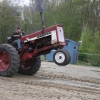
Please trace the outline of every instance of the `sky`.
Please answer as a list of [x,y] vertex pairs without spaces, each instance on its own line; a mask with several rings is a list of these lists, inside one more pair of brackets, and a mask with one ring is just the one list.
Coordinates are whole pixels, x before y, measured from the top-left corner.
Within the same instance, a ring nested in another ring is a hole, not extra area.
[[18,3],[23,6],[24,5],[28,5],[30,0],[13,0],[11,1],[16,1]]
[[[22,6],[25,5],[23,4],[28,5],[30,0],[10,0],[12,1],[16,1],[16,2],[21,4]],[[3,0],[0,0],[1,1]]]
[[21,0],[21,3],[24,4],[28,5],[30,0]]

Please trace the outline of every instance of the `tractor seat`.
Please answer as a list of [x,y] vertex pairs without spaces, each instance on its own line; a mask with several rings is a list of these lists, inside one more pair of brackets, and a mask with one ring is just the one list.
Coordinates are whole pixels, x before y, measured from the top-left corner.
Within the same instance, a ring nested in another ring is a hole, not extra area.
[[10,45],[13,41],[14,40],[10,37],[7,37],[7,41]]
[[15,48],[17,45],[18,44],[12,41],[14,40],[10,37],[7,37],[7,39],[8,43],[14,46]]
[[[15,41],[11,38],[13,37],[7,37],[7,40],[9,44],[10,44],[17,49],[18,47],[16,42],[13,42]],[[23,43],[21,41],[22,49],[23,47]]]

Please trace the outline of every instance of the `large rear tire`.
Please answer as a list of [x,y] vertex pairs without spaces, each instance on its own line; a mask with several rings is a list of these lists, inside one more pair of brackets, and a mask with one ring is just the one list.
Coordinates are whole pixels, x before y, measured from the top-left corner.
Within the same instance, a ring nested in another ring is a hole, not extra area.
[[12,46],[8,44],[1,44],[0,47],[0,76],[6,77],[10,77],[14,75],[17,71],[19,66],[19,61],[20,63],[19,58],[19,56],[17,50]]
[[25,75],[31,75],[36,74],[38,70],[39,70],[41,65],[41,61],[40,57],[36,57],[36,58],[31,59],[21,64],[20,65],[19,70],[18,68],[18,73]]
[[70,57],[69,59],[69,55],[68,52],[64,51],[66,50],[60,49],[56,51],[53,56],[53,60],[57,65],[64,66],[68,64]]

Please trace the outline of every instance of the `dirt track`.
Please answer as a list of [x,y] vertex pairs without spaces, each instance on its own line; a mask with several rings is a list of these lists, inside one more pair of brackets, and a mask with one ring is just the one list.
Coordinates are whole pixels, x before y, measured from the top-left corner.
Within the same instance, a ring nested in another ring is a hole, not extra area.
[[54,63],[42,62],[42,64],[41,68],[38,73],[34,76],[26,76],[18,74],[10,78],[8,78],[0,77],[0,100],[100,100],[100,68],[88,67],[84,66],[70,65],[64,67],[55,65]]

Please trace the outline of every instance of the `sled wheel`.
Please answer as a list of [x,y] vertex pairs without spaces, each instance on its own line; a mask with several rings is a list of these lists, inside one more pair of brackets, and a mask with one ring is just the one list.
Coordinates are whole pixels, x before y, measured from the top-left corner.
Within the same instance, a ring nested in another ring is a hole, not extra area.
[[25,62],[21,64],[20,65],[19,70],[18,68],[18,73],[25,75],[33,75],[34,74],[40,69],[41,63],[40,57],[38,57],[28,60]]
[[0,76],[9,77],[13,76],[17,71],[19,66],[19,57],[18,53],[14,47],[8,44],[3,44],[1,45],[0,46]]
[[60,65],[64,66],[68,64],[69,59],[69,55],[65,50],[61,49],[59,50],[58,50],[54,53],[53,57],[53,61],[58,65]]

